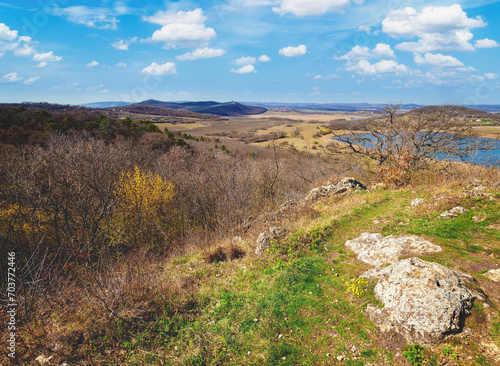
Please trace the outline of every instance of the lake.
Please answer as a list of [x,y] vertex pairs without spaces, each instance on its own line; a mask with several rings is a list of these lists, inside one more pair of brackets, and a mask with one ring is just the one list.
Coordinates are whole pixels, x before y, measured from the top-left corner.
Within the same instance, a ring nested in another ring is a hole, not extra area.
[[[479,141],[483,142],[487,144],[491,143],[494,147],[490,150],[484,150],[474,151],[467,157],[463,159],[457,157],[444,154],[438,154],[434,157],[440,160],[457,161],[461,161],[477,165],[490,166],[495,166],[500,168],[500,140],[493,139],[489,138],[479,138]],[[375,139],[367,134],[360,135],[364,138],[369,138],[373,141]],[[368,143],[364,146],[370,148],[370,144]],[[334,140],[338,140],[339,138],[333,137]]]

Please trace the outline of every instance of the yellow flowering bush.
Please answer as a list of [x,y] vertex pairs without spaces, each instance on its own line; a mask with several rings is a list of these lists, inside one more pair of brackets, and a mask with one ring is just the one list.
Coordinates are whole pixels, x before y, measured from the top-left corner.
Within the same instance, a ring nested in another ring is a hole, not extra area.
[[124,245],[137,244],[157,244],[167,241],[172,232],[176,229],[176,218],[175,211],[171,204],[174,193],[174,185],[156,174],[148,171],[143,171],[136,166],[133,172],[124,173],[119,181],[115,194],[117,201],[117,213],[115,219],[115,229],[113,235],[114,241]]

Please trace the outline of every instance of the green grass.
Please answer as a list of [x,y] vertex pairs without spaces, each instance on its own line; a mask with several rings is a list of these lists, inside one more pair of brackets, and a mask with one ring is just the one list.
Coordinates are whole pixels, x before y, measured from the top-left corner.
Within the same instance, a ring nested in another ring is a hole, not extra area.
[[[266,254],[258,259],[244,259],[244,267],[238,262],[207,263],[193,255],[175,259],[164,266],[165,276],[191,276],[199,281],[200,288],[182,299],[165,301],[164,313],[150,313],[133,324],[113,318],[90,334],[83,356],[93,357],[94,363],[152,365],[162,363],[172,365],[306,365],[331,364],[340,354],[345,358],[342,364],[359,366],[369,363],[402,365],[396,356],[380,342],[380,334],[364,312],[369,303],[382,306],[374,296],[375,281],[355,281],[359,274],[369,268],[343,247],[346,240],[353,238],[366,231],[387,234],[414,234],[423,236],[444,248],[443,252],[430,255],[428,259],[452,266],[457,261],[479,261],[487,254],[498,260],[500,252],[499,232],[487,227],[500,222],[500,209],[498,201],[461,199],[460,203],[470,211],[454,219],[440,219],[439,215],[445,208],[431,205],[433,199],[432,192],[392,191],[358,192],[352,197],[333,198],[325,203],[319,215],[306,226],[293,228],[285,238],[273,242]],[[417,345],[409,346],[403,353],[412,365],[434,364],[443,356],[453,359],[466,347],[476,365],[488,365],[488,359],[482,355],[480,349],[457,340],[458,344],[439,350],[424,349]],[[416,197],[425,197],[430,207],[423,209],[412,208],[409,204]],[[500,322],[497,317],[489,331],[493,340],[500,341]],[[473,317],[484,310],[479,301],[472,310]],[[475,222],[472,218],[476,215],[484,215],[485,221]],[[360,204],[346,205],[351,199]],[[377,219],[384,219],[382,223],[373,223]],[[358,353],[350,351],[353,344]]]

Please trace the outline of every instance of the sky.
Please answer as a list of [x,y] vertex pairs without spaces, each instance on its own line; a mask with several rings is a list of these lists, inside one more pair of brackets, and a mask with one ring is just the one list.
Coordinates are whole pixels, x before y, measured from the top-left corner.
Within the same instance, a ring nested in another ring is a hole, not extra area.
[[482,0],[469,1],[425,0],[410,1],[364,0],[227,0],[205,1],[188,0],[172,1],[142,0],[30,0],[16,1],[0,0],[0,102],[44,102],[70,104],[109,101],[138,102],[149,98],[167,101],[192,101],[203,100],[252,102],[311,103],[396,103],[476,105],[481,104],[500,104],[500,1]]

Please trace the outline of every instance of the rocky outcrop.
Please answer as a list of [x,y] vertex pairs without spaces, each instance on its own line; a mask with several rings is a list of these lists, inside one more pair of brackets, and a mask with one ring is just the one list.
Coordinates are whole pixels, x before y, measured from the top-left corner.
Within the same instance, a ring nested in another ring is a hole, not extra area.
[[270,227],[259,235],[256,241],[256,245],[255,255],[260,255],[264,253],[266,251],[270,244],[273,239],[278,239],[281,235],[282,237],[283,233],[279,228],[275,227]]
[[370,304],[367,308],[367,312],[372,321],[378,325],[382,331],[394,331],[404,336],[408,343],[417,342],[424,344],[430,344],[443,338],[446,334],[459,332],[464,325],[464,318],[468,315],[474,299],[482,297],[470,288],[473,282],[472,277],[457,271],[449,269],[437,263],[426,262],[418,258],[410,258],[383,268],[373,268],[360,276],[366,278],[379,278],[378,282],[375,288],[375,296],[385,305],[383,309]]
[[448,211],[446,211],[439,216],[442,218],[453,218],[458,217],[458,215],[462,214],[467,212],[467,208],[466,210],[465,208],[460,206],[457,206]]
[[368,233],[366,232],[357,238],[346,241],[345,246],[357,254],[357,258],[362,261],[377,267],[389,263],[394,263],[404,256],[413,256],[425,253],[438,252],[442,251],[441,247],[430,242],[415,235],[399,236],[394,236],[390,235],[385,237],[377,233]]
[[344,178],[337,183],[333,184],[329,182],[326,185],[312,189],[307,195],[305,199],[306,201],[315,202],[319,197],[332,196],[342,194],[351,191],[363,190],[367,189],[366,186],[361,183],[355,179],[350,177],[346,177],[348,178]]

